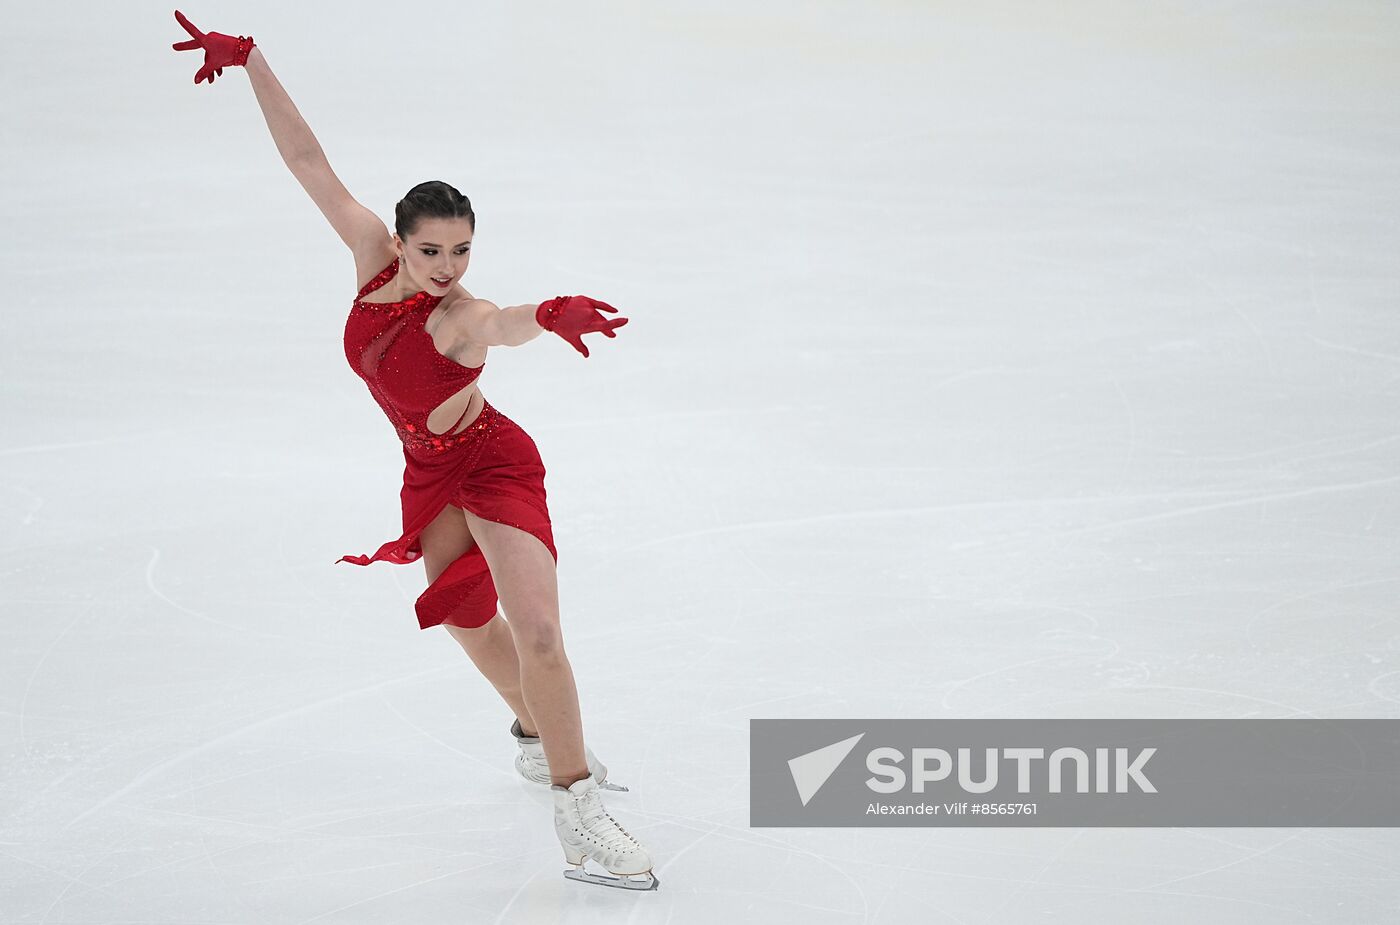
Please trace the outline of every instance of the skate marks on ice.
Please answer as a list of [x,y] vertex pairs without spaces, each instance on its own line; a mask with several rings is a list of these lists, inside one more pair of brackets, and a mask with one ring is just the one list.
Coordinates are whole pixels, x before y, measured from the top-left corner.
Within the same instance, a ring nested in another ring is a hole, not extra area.
[[293,718],[309,714],[388,688],[458,671],[457,666],[433,668],[361,686],[286,710],[281,710],[174,754],[164,760],[149,766],[130,781],[63,825],[61,831],[68,831],[177,766],[204,754],[218,751],[230,742]]
[[[1132,503],[1223,496],[1229,499],[1213,503],[1188,505],[1159,513],[1119,518],[1057,531],[1044,536],[1057,538],[1210,513],[1237,507],[1310,497],[1322,494],[1370,489],[1400,483],[1400,476],[1386,476],[1357,482],[1339,482],[1296,489],[1260,493],[1246,489],[1228,489],[1137,494],[1013,499],[1004,501],[975,501],[884,509],[841,511],[795,517],[734,523],[668,534],[624,547],[618,552],[628,553],[685,540],[853,520],[895,519],[981,510],[995,510],[1046,505],[1072,506],[1113,502]],[[987,540],[968,540],[959,547],[985,546],[989,543],[1013,542],[1042,534],[1027,533]]]

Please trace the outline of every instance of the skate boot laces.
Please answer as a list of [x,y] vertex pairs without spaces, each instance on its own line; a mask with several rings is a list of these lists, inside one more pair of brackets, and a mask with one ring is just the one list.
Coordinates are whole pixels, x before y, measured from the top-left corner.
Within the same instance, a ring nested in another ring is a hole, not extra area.
[[640,849],[640,845],[606,810],[597,791],[592,790],[576,798],[580,817],[586,829],[597,834],[602,848],[608,851],[634,849]]

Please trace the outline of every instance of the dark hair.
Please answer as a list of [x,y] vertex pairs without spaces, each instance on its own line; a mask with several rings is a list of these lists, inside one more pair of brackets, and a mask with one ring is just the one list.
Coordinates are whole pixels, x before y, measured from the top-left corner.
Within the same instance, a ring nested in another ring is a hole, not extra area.
[[417,230],[422,220],[429,218],[466,218],[475,232],[475,216],[469,199],[445,181],[435,180],[421,183],[412,188],[395,206],[395,229],[401,239],[405,240]]

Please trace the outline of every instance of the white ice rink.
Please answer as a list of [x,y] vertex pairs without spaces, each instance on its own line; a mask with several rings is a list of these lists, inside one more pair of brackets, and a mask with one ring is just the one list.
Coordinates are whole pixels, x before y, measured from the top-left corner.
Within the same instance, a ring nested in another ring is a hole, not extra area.
[[0,33],[4,282],[0,720],[0,921],[10,925],[440,923],[1382,923],[1400,918],[1400,831],[1383,828],[750,828],[747,723],[762,717],[1397,717],[1400,676],[1400,4],[1376,2],[774,3],[211,3],[180,7],[203,30],[253,34],[352,193],[390,223],[395,201],[420,180],[445,179],[470,196],[479,219],[467,288],[503,306],[581,292],[617,305],[632,322],[585,360],[553,335],[489,355],[482,391],[537,440],[547,467],[565,627],[589,744],[630,790],[607,805],[655,854],[661,890],[637,895],[564,881],[547,798],[515,778],[509,711],[443,628],[419,631],[411,604],[426,583],[421,566],[333,564],[398,536],[402,455],[391,428],[344,360],[340,337],[356,284],[350,255],[279,159],[242,70],[195,87],[199,52],[177,53],[173,4],[9,4]]

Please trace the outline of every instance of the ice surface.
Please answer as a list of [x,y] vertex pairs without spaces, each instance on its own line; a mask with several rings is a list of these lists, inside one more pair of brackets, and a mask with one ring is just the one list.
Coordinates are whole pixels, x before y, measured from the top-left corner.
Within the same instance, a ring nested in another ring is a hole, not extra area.
[[1400,314],[1400,7],[1374,3],[1138,3],[242,4],[183,9],[201,29],[254,35],[352,193],[383,217],[415,182],[444,178],[471,196],[479,218],[468,288],[505,306],[580,291],[618,306],[632,322],[585,361],[553,336],[490,353],[482,391],[535,437],[548,468],[565,625],[590,745],[630,790],[607,804],[656,854],[662,890],[639,896],[566,882],[545,799],[513,778],[509,712],[444,630],[419,631],[410,605],[425,583],[421,567],[332,565],[397,535],[401,455],[391,429],[344,361],[339,337],[356,285],[349,255],[279,159],[242,70],[198,87],[169,7],[85,2],[8,7],[0,40],[5,282],[0,510],[7,561],[0,596],[0,921],[16,923],[654,922],[658,923],[1383,922],[1400,915],[1400,838],[1389,829],[759,829],[748,827],[747,724],[750,717],[1015,716],[1395,717],[1400,696]]

